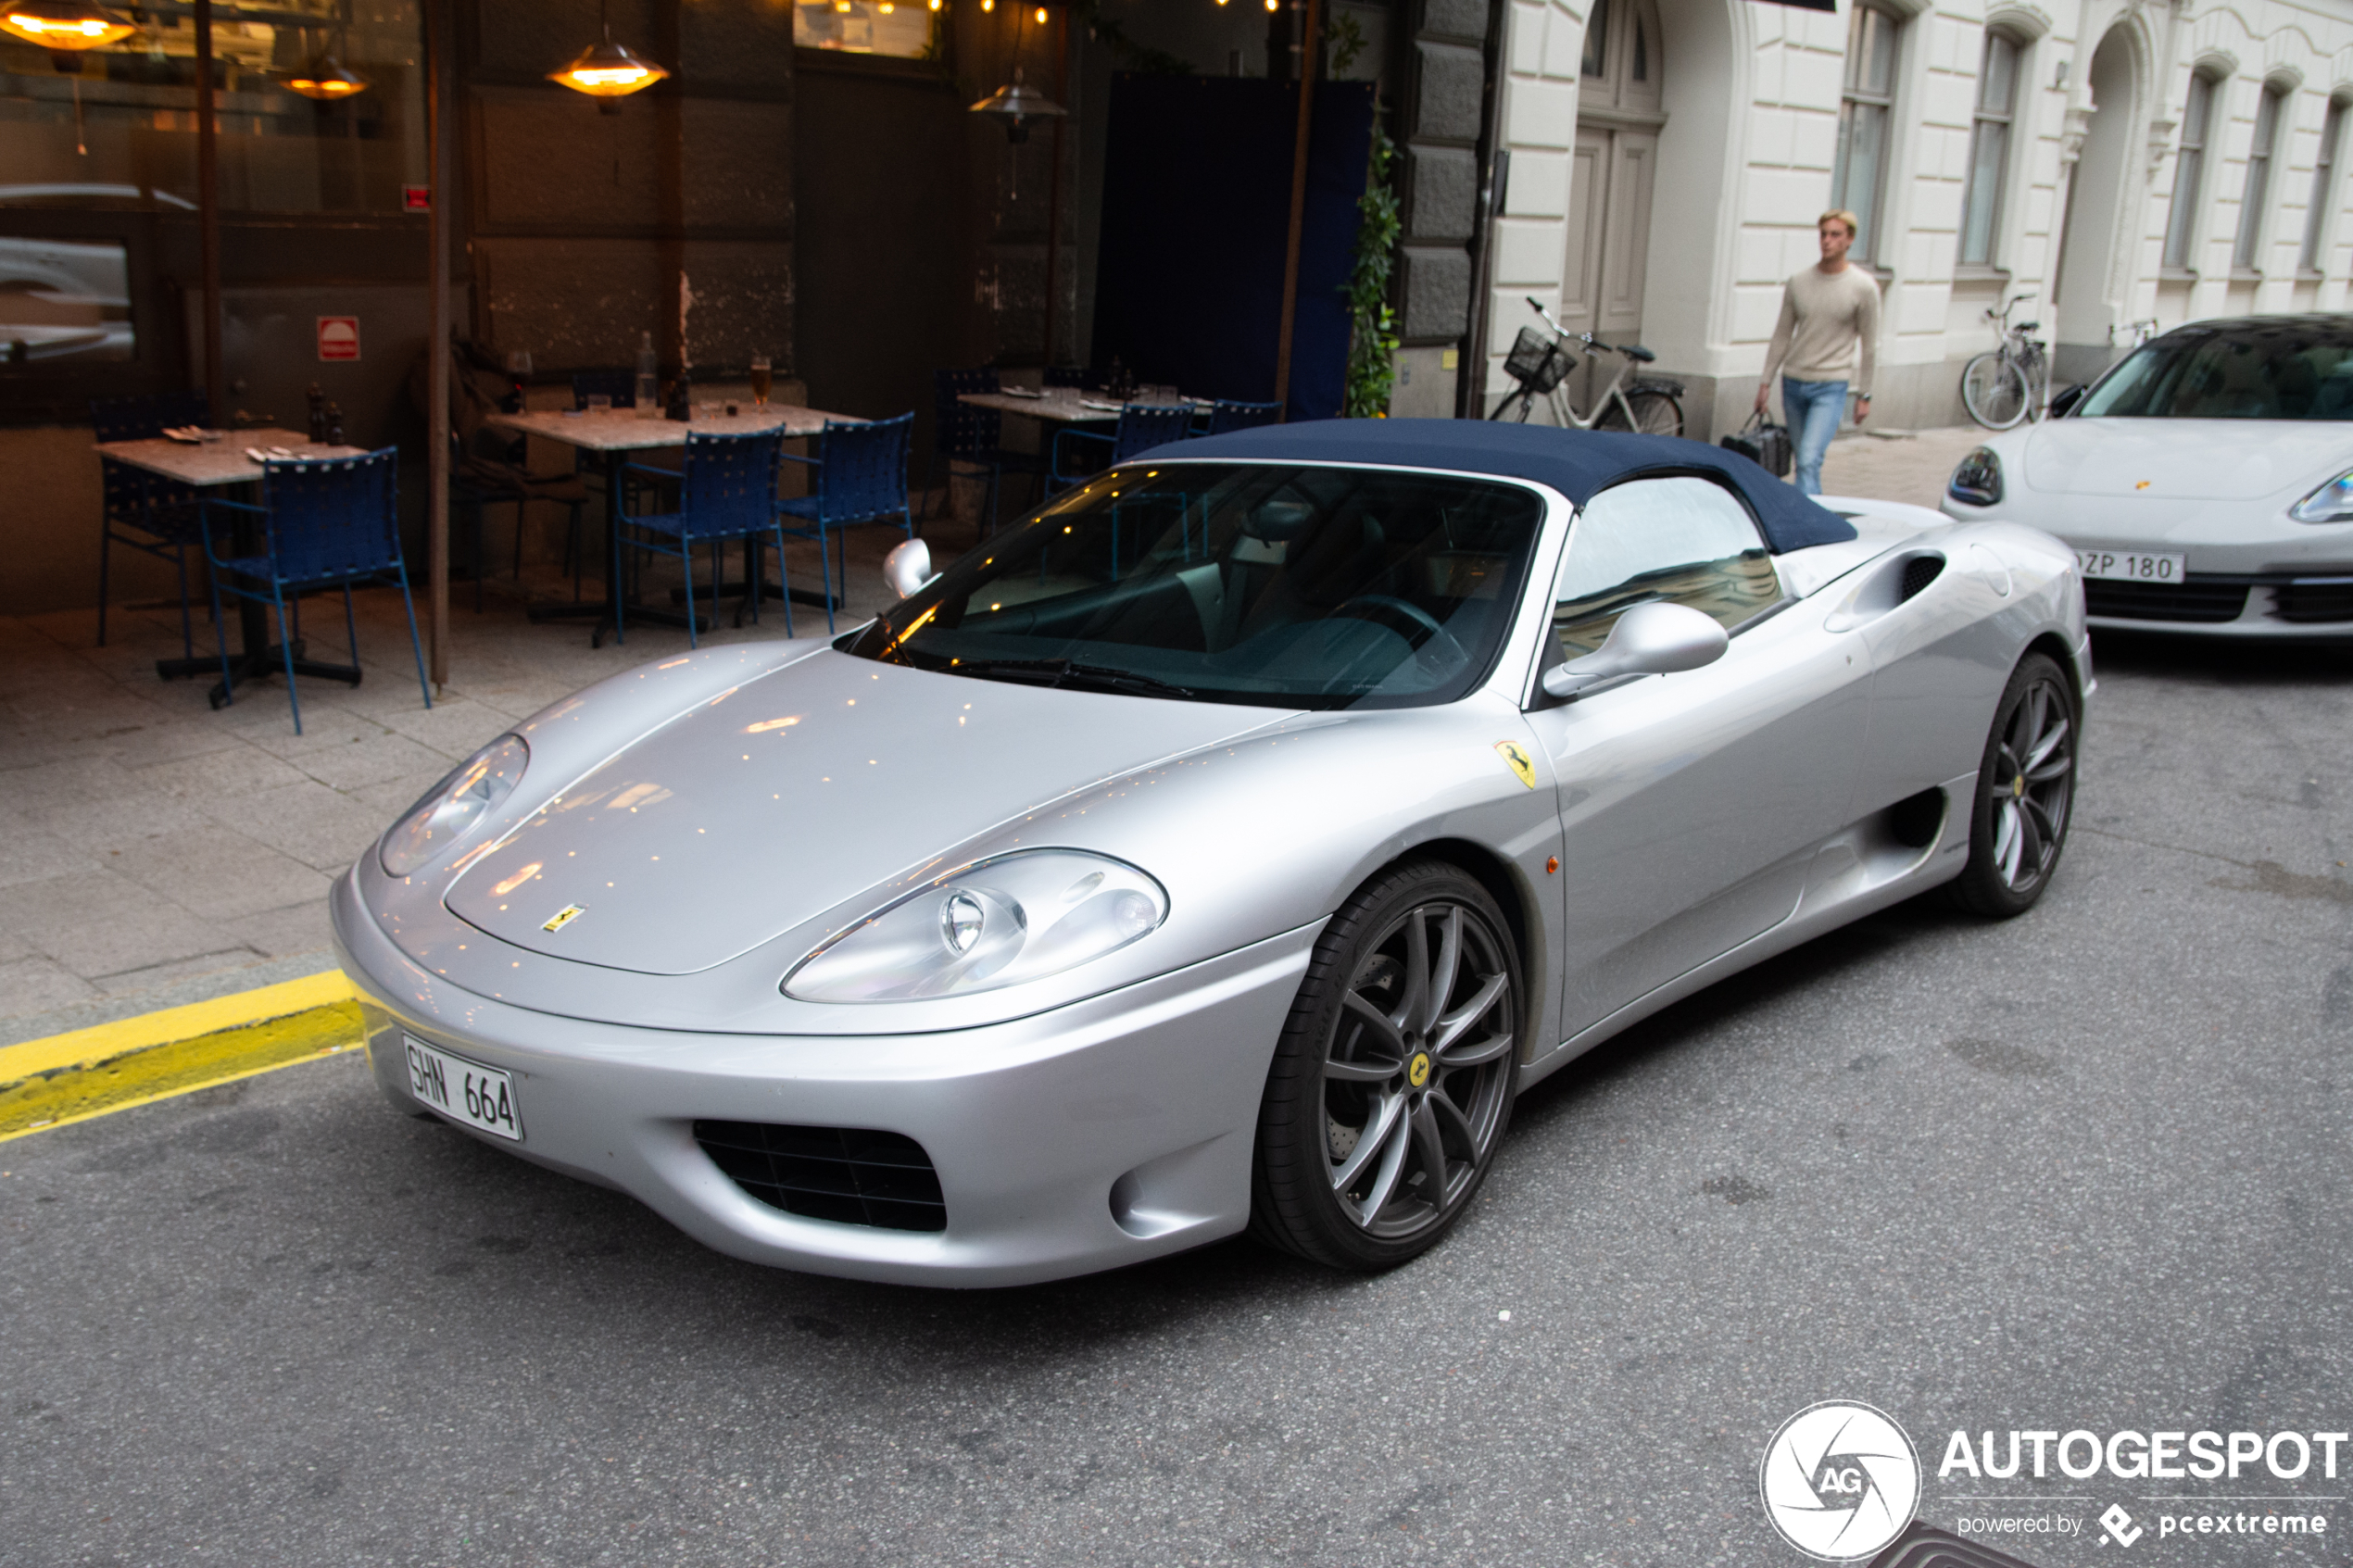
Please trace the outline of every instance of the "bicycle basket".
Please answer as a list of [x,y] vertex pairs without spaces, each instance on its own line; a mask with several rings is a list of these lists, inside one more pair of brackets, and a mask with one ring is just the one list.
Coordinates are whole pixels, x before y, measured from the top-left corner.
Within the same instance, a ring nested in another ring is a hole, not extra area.
[[1504,365],[1506,373],[1534,393],[1544,394],[1553,390],[1566,376],[1570,369],[1569,355],[1548,334],[1529,326],[1521,328]]

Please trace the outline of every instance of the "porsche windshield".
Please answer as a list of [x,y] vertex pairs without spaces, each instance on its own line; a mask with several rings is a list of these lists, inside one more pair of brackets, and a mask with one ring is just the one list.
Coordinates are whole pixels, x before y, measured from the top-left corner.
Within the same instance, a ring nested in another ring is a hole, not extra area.
[[1472,688],[1491,666],[1519,597],[1543,508],[1534,492],[1482,479],[1333,467],[1168,462],[1110,470],[1056,497],[1026,522],[973,550],[932,583],[890,608],[848,647],[853,655],[970,676],[1191,700],[1327,709],[1414,706],[1451,701]]
[[2353,419],[2353,332],[2302,321],[2177,331],[2141,347],[2095,385],[2077,412],[2077,417],[2129,417],[2331,421]]

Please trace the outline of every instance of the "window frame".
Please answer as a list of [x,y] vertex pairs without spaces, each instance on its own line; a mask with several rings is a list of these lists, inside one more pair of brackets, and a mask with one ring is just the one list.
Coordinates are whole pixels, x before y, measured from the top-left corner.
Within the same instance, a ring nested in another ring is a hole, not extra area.
[[[1849,259],[1871,269],[1883,269],[1880,231],[1883,223],[1889,166],[1894,160],[1894,140],[1901,122],[1896,111],[1902,85],[1904,48],[1909,18],[1893,6],[1874,0],[1855,0],[1843,55],[1839,115],[1831,195],[1831,207],[1855,212],[1860,221]],[[1859,109],[1869,109],[1880,116],[1880,151],[1872,174],[1872,188],[1859,204],[1849,183],[1851,132]],[[1857,84],[1858,76],[1867,75],[1869,65],[1857,36],[1867,31],[1865,18],[1873,15],[1887,31],[1887,81],[1883,90]]]
[[2346,100],[2333,96],[2327,102],[2318,144],[2300,257],[2300,272],[2318,278],[2325,275],[2323,265],[2333,207],[2337,158],[2347,107]]
[[[2167,270],[2195,273],[2191,261],[2196,253],[2197,205],[2206,180],[2206,155],[2210,143],[2215,102],[2223,81],[2209,70],[2195,69],[2191,74],[2190,96],[2185,97],[2180,142],[2177,148],[2174,182],[2161,255],[2161,267]],[[2203,102],[2191,113],[2203,85]]]
[[[1994,270],[2002,248],[2005,209],[2009,193],[2009,165],[2016,148],[2020,87],[2027,78],[2031,44],[2005,27],[1990,26],[1984,30],[1976,98],[1972,110],[1969,157],[1957,251],[1958,268]],[[2007,101],[1996,110],[1985,106],[1983,90],[1994,49],[1997,42],[2011,50]],[[2002,140],[1999,154],[1993,165],[1991,192],[1981,189],[1979,150],[1990,126],[1998,127]],[[1985,216],[1983,255],[1973,259],[1968,255],[1972,221],[1982,210]]]
[[2282,108],[2289,96],[2284,86],[2266,82],[2260,91],[2250,141],[2233,252],[2233,274],[2262,276],[2259,265],[2269,225],[2266,221],[2272,163],[2276,155]]

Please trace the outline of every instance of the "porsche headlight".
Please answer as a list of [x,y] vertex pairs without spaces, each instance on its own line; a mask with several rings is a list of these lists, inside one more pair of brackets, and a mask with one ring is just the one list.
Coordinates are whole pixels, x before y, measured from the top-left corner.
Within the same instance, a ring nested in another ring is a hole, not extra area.
[[1014,985],[1057,973],[1114,951],[1152,931],[1166,917],[1167,897],[1155,880],[1123,862],[1072,849],[1020,852],[976,863],[877,910],[799,966],[782,983],[786,996],[817,1002],[883,1002],[963,996]]
[[2308,523],[2329,523],[2353,521],[2353,470],[2347,470],[2317,489],[2290,509],[2290,516],[2296,521]]
[[478,751],[428,793],[384,836],[379,850],[380,862],[387,874],[404,878],[447,851],[481,818],[508,797],[521,781],[529,760],[529,746],[519,735],[509,734]]
[[1992,506],[1999,503],[2004,496],[2003,478],[1999,459],[1991,448],[1981,446],[1970,452],[1955,470],[1948,483],[1948,495],[1953,498],[1972,506]]

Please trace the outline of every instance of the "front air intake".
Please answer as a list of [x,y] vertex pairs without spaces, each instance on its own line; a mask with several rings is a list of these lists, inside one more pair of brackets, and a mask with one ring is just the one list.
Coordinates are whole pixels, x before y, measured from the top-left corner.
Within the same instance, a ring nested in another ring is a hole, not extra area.
[[797,1216],[901,1231],[939,1232],[945,1229],[944,1199],[935,1167],[922,1145],[900,1134],[873,1130],[697,1120],[692,1135],[717,1167],[754,1199]]

